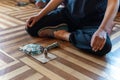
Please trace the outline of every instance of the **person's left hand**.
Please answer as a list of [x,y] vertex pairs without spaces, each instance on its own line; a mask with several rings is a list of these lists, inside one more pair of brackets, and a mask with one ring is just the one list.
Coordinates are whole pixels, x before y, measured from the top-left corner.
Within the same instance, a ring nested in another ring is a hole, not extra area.
[[104,46],[106,42],[107,32],[103,30],[97,30],[93,35],[91,39],[91,44],[92,50],[96,52],[96,51],[101,50]]

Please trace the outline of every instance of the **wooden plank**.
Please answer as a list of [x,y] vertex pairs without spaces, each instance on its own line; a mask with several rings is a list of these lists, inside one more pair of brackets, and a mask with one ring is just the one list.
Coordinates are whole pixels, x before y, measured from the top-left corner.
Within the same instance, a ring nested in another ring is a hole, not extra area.
[[56,74],[52,72],[46,68],[42,66],[34,61],[26,57],[22,58],[20,60],[31,67],[36,70],[42,74],[46,76],[52,80],[65,80],[65,79]]

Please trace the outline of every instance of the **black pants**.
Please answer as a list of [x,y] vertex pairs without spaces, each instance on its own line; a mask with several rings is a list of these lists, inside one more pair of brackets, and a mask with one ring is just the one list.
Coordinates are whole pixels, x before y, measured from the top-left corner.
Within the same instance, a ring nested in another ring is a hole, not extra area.
[[92,49],[90,45],[91,38],[92,36],[99,26],[97,23],[100,23],[96,21],[92,21],[92,22],[89,26],[88,24],[86,25],[85,26],[83,22],[78,24],[77,23],[77,22],[72,20],[70,17],[70,16],[65,9],[59,9],[61,8],[57,9],[51,12],[47,15],[45,16],[41,19],[32,27],[26,29],[26,30],[30,35],[35,37],[39,37],[38,34],[39,29],[40,29],[47,26],[47,27],[50,26],[54,26],[59,24],[64,23],[68,24],[69,32],[71,32],[70,39],[69,37],[70,43],[71,43],[76,47],[83,50],[93,54],[100,55],[104,55],[108,53],[111,49],[111,45],[112,47],[111,42],[109,36],[107,36],[107,38],[104,48],[101,50],[96,52],[95,53]]

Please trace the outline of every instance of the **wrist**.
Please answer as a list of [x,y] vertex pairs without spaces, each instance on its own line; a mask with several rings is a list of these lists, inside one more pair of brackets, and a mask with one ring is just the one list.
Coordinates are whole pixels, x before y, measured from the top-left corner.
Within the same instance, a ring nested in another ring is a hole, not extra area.
[[100,31],[105,31],[106,33],[106,29],[104,28],[98,28],[98,31],[102,32]]

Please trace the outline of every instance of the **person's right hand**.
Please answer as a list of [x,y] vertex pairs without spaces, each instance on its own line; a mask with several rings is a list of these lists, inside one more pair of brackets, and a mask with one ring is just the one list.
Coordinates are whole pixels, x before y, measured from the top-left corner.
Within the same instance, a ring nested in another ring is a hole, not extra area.
[[26,28],[27,27],[31,27],[39,20],[38,16],[33,16],[31,17],[27,20]]

